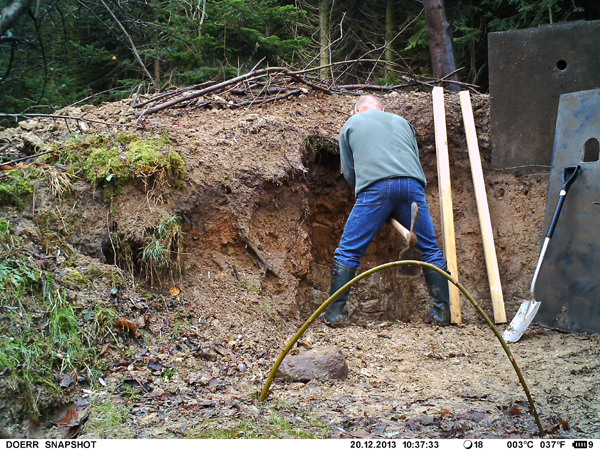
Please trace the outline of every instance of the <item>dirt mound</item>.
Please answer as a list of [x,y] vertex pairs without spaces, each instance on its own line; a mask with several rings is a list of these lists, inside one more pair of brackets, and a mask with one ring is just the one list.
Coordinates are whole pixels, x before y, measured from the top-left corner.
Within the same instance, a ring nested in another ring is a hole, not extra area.
[[[252,436],[248,421],[278,437],[311,428],[316,437],[468,437],[529,436],[536,431],[521,390],[499,346],[474,309],[463,300],[463,326],[440,329],[422,324],[430,302],[422,278],[404,280],[391,270],[363,279],[351,295],[349,326],[335,331],[317,323],[303,341],[304,347],[337,345],[349,359],[350,378],[341,382],[275,384],[271,403],[259,406],[251,399],[261,388],[277,354],[297,328],[327,297],[332,256],[353,203],[353,195],[338,169],[337,134],[352,112],[354,97],[312,94],[247,109],[171,109],[139,120],[129,100],[102,106],[64,109],[56,114],[87,119],[83,121],[45,119],[21,123],[19,128],[3,130],[0,139],[31,154],[44,143],[63,142],[67,136],[134,134],[146,138],[168,136],[170,150],[176,151],[185,161],[186,186],[182,189],[166,184],[157,198],[144,183],[131,183],[108,204],[104,192],[85,181],[75,181],[70,197],[54,198],[40,185],[35,204],[23,213],[7,208],[6,218],[21,228],[35,227],[36,218],[50,210],[69,225],[61,232],[77,254],[76,266],[118,262],[119,245],[110,262],[101,246],[116,231],[136,245],[172,216],[181,217],[182,243],[181,277],[155,278],[151,289],[121,266],[123,280],[116,295],[110,282],[94,286],[94,292],[135,323],[142,337],[120,334],[102,356],[118,363],[93,382],[86,396],[91,402],[88,424],[81,429],[81,437],[123,437],[100,426],[102,404],[123,413],[122,435],[160,437],[212,437],[217,429],[233,432],[227,437]],[[526,168],[500,171],[490,169],[488,96],[472,96],[508,318],[529,295],[529,286],[538,255],[549,173]],[[592,437],[599,431],[592,399],[598,394],[600,380],[591,359],[597,356],[597,338],[561,335],[539,327],[516,349],[547,427],[558,435]],[[447,118],[460,280],[491,316],[491,302],[458,97],[447,96]],[[423,166],[429,182],[427,193],[436,229],[440,231],[433,118],[429,93],[394,93],[384,98],[385,109],[409,119],[417,131]],[[382,230],[363,259],[362,271],[397,258],[404,244],[391,228]],[[15,434],[23,418],[21,411],[7,405],[11,412],[2,426]],[[284,432],[274,431],[267,412],[280,414],[292,427]],[[556,385],[553,377],[569,377],[569,391]],[[98,301],[79,294],[81,304]]]

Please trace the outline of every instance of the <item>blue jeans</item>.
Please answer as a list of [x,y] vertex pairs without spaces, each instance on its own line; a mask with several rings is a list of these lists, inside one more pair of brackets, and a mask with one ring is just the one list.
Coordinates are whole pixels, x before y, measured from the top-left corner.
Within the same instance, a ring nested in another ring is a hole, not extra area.
[[420,206],[414,232],[418,239],[417,248],[423,253],[423,261],[441,268],[445,267],[446,261],[437,243],[437,239],[427,203],[423,184],[417,179],[402,177],[381,180],[368,187],[359,194],[352,211],[348,219],[339,245],[335,252],[335,259],[349,268],[358,268],[362,257],[367,251],[370,244],[388,218],[393,217],[408,229],[410,228],[412,202],[416,202]]

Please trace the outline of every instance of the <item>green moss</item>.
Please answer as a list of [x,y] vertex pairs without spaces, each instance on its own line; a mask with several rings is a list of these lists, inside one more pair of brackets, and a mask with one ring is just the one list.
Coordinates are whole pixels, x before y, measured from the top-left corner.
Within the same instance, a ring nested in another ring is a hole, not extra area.
[[166,185],[171,184],[178,188],[184,187],[185,169],[185,164],[178,152],[168,149],[172,142],[167,134],[157,138],[140,138],[134,135],[121,134],[113,138],[93,138],[74,141],[63,150],[62,163],[70,163],[72,172],[85,177],[95,185],[103,187],[108,201],[113,200],[127,183],[135,179],[143,181],[145,187],[150,190],[155,189],[161,194]]
[[171,151],[169,154],[169,161],[170,169],[172,173],[172,177],[174,180],[174,186],[178,189],[183,189],[185,186],[185,163],[183,159],[180,154],[175,151]]
[[313,158],[314,159],[318,154],[325,153],[337,154],[339,152],[338,147],[337,141],[333,138],[324,136],[316,135],[306,135],[306,147],[310,152]]
[[139,136],[126,134],[124,133],[120,133],[116,138],[117,142],[122,145],[126,145],[136,141],[140,138],[137,137]]
[[37,173],[32,171],[27,173],[20,170],[16,170],[9,173],[4,173],[0,179],[0,206],[5,205],[11,205],[23,208],[25,204],[23,200],[33,196],[34,191],[34,183],[30,180],[37,178]]
[[121,276],[114,272],[97,268],[91,268],[86,271],[86,277],[93,279],[105,279],[110,280],[113,285],[117,286],[123,283],[123,279]]
[[270,410],[270,415],[244,418],[230,421],[229,427],[207,421],[198,427],[192,428],[188,431],[187,437],[195,439],[234,439],[238,438],[251,439],[281,439],[285,437],[292,436],[304,439],[320,439],[327,438],[331,433],[331,428],[319,417],[312,412],[293,408],[278,409]]
[[86,162],[84,167],[88,179],[97,185],[114,180],[115,183],[125,182],[130,178],[131,174],[129,167],[130,163],[126,156],[124,156],[122,150],[116,146],[109,148],[101,148],[93,149]]
[[79,289],[89,283],[89,279],[87,277],[77,270],[70,270],[63,278],[63,285],[68,288],[73,289]]
[[130,418],[130,413],[125,405],[119,404],[108,398],[98,399],[94,397],[91,401],[89,419],[85,426],[85,438],[95,438],[100,439],[115,438],[122,439],[135,437],[133,431],[129,428]]

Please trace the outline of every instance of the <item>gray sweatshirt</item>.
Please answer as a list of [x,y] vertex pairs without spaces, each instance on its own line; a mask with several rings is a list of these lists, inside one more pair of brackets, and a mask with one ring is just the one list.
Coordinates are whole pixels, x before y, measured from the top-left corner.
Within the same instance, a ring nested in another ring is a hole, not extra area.
[[343,174],[350,186],[354,188],[356,197],[363,190],[372,184],[383,179],[399,177],[411,177],[426,183],[425,175],[420,163],[415,131],[411,123],[399,116],[375,109],[352,116],[345,124],[340,134],[340,154]]

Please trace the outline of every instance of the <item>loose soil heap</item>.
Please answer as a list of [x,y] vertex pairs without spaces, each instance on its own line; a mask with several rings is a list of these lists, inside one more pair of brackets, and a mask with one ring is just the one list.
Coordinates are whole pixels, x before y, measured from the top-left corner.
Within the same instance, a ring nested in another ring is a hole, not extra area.
[[[260,405],[256,399],[277,356],[290,337],[327,297],[333,253],[353,204],[353,195],[338,169],[337,134],[352,112],[354,97],[311,94],[249,109],[170,109],[137,121],[129,100],[97,107],[68,108],[59,113],[98,122],[28,121],[0,132],[0,140],[31,153],[76,135],[116,135],[123,132],[144,137],[168,136],[170,151],[176,151],[185,160],[185,188],[163,183],[158,190],[140,181],[129,183],[107,204],[104,191],[85,180],[74,180],[72,192],[55,197],[44,180],[37,181],[34,200],[22,210],[4,206],[2,216],[36,245],[51,232],[69,244],[72,255],[52,254],[53,247],[45,248],[53,278],[62,282],[75,309],[81,312],[98,303],[116,310],[122,322],[98,349],[106,370],[62,388],[62,396],[39,394],[40,421],[31,420],[12,383],[0,381],[0,426],[11,436],[150,437],[332,437],[459,438],[529,437],[538,432],[524,394],[498,341],[472,306],[463,298],[463,325],[440,328],[422,322],[430,303],[423,278],[402,279],[392,269],[362,280],[352,292],[348,325],[334,330],[319,322],[312,325],[297,349],[338,346],[347,358],[351,374],[343,381],[292,383],[275,381],[270,398]],[[525,375],[547,431],[555,437],[600,438],[598,351],[598,336],[563,334],[535,325],[512,349]],[[522,301],[530,298],[529,287],[539,252],[549,171],[532,168],[491,170],[488,96],[476,95],[472,97],[508,318],[512,318]],[[460,281],[492,316],[492,311],[479,226],[458,97],[447,96],[447,118]],[[393,93],[383,99],[387,110],[410,119],[417,131],[430,208],[439,233],[440,228],[433,118],[430,93]],[[141,252],[146,237],[175,215],[181,219],[181,271],[145,272]],[[360,271],[397,259],[405,243],[391,228],[385,227],[370,247]],[[64,283],[65,277],[74,270],[87,278],[81,285]],[[42,229],[40,220],[51,212],[56,219]],[[128,244],[129,258],[115,241],[115,235]]]

